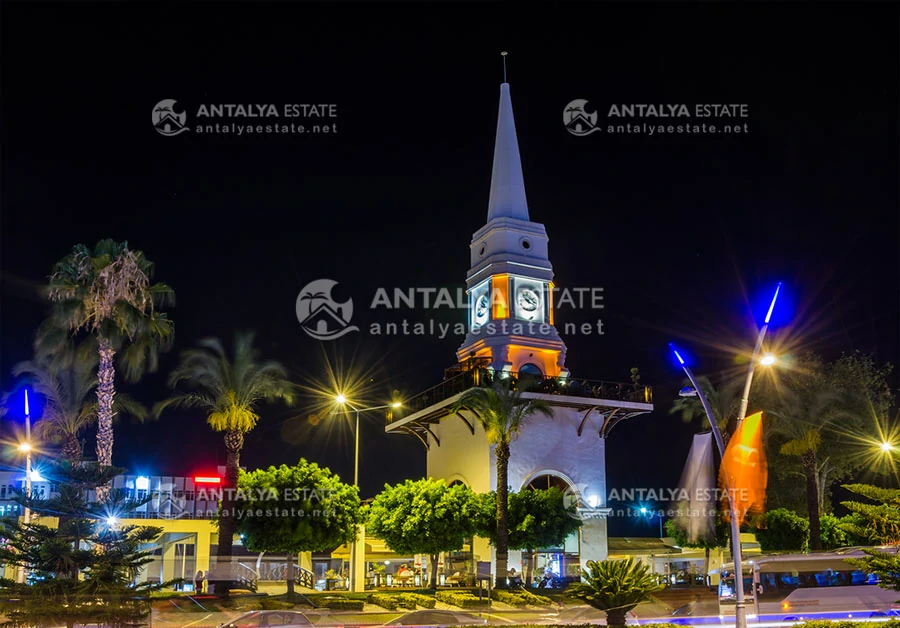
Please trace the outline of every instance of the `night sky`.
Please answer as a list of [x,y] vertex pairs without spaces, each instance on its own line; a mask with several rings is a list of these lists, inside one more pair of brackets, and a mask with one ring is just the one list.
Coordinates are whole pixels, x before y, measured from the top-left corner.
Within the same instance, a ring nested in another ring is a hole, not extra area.
[[[789,324],[773,327],[773,338],[832,357],[855,348],[896,364],[900,359],[900,258],[898,252],[898,8],[889,4],[563,4],[528,9],[497,4],[96,4],[4,3],[2,19],[2,161],[0,386],[12,387],[11,366],[30,355],[30,339],[44,312],[37,290],[72,245],[112,237],[144,251],[176,293],[176,349],[164,358],[160,372],[123,389],[149,404],[166,396],[165,377],[181,350],[208,335],[230,340],[235,329],[255,329],[264,355],[283,362],[297,381],[325,380],[326,365],[367,374],[369,406],[384,403],[394,388],[407,396],[439,383],[462,337],[372,337],[370,322],[428,320],[429,311],[368,309],[376,288],[464,287],[471,236],[486,220],[503,51],[509,51],[508,70],[531,218],[547,227],[557,286],[604,288],[604,335],[566,336],[569,369],[579,378],[627,381],[633,365],[654,389],[657,411],[617,426],[608,442],[608,487],[674,487],[696,427],[667,414],[682,378],[666,352],[675,339],[696,357],[696,372],[713,375],[738,366],[737,351],[750,351],[767,289],[784,281]],[[337,133],[329,135],[159,135],[151,123],[152,108],[162,99],[175,99],[194,125],[199,104],[336,103]],[[747,135],[570,135],[562,123],[566,103],[581,98],[597,111],[604,126],[610,104],[746,103]],[[150,425],[118,424],[114,460],[135,473],[188,475],[224,464],[224,446],[197,412],[175,412]],[[266,407],[259,427],[247,437],[242,463],[251,468],[312,458],[352,478],[352,431],[330,422],[310,423],[312,408],[306,400],[296,408]],[[425,470],[425,451],[413,437],[385,434],[379,414],[368,415],[362,431],[361,483],[363,496]],[[321,277],[338,281],[335,300],[353,299],[357,332],[324,344],[303,333],[294,306],[302,286]],[[558,312],[557,323],[596,321],[598,312]],[[464,311],[434,312],[441,321],[464,322]],[[19,417],[14,410],[1,430],[8,436]],[[624,522],[613,522],[612,534],[634,533]]]

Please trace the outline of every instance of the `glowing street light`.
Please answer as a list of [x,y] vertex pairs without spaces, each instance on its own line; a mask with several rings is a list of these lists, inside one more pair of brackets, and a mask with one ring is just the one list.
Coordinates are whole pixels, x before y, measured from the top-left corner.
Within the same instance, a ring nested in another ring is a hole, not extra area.
[[[350,403],[344,394],[339,393],[335,395],[334,400],[338,405],[345,407],[355,412],[354,447],[354,486],[358,488],[359,454],[360,413],[363,412],[391,408],[395,409],[402,406],[402,402],[395,402],[385,405],[371,407],[359,408]],[[351,544],[350,571],[350,586],[349,588],[351,592],[362,592],[364,588],[358,588],[358,575],[356,566],[357,554],[357,545],[358,533],[354,538]]]
[[[780,281],[777,286],[765,318],[764,323],[759,332],[757,340],[749,365],[748,372],[738,414],[736,420],[738,427],[745,417],[748,405],[749,397],[754,371],[762,345],[782,284]],[[771,354],[766,354],[759,362],[766,366],[769,366],[775,363],[775,357]]]
[[32,449],[30,443],[26,442],[21,442],[18,447],[18,451],[22,452],[23,453],[27,453],[31,451]]
[[886,442],[881,443],[880,447],[881,451],[886,453],[889,452],[893,451],[895,449],[895,445],[889,442],[885,441]]
[[[675,347],[670,342],[670,346],[692,386],[683,388],[678,394],[683,397],[698,397],[709,422],[720,456],[724,457],[725,445],[723,436],[707,399],[697,382],[693,373]],[[740,537],[740,524],[737,517],[735,498],[730,485],[730,479],[726,477],[726,492],[728,499],[731,523],[731,540],[733,561],[735,568],[735,574],[742,574],[742,551]],[[739,575],[735,576],[735,628],[747,628],[746,604],[745,599],[743,578]],[[746,410],[746,398],[742,402],[742,414],[739,418],[743,419],[743,414]],[[749,388],[749,383],[752,376],[752,361],[751,369],[745,394],[745,398]],[[774,305],[774,300],[767,319],[771,314],[771,310]]]
[[776,363],[777,359],[773,354],[768,353],[762,357],[759,361],[761,365],[766,366],[770,366]]

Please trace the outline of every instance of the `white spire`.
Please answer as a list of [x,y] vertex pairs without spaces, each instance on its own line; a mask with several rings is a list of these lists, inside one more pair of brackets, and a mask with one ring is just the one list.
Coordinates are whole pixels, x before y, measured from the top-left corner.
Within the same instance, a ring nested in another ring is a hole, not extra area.
[[498,119],[488,212],[488,221],[498,217],[509,217],[529,221],[523,174],[515,127],[508,82],[501,83]]

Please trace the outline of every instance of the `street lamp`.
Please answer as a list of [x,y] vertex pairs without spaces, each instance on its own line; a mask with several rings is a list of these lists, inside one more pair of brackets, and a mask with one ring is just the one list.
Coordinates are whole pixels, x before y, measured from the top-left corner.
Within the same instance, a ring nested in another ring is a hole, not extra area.
[[[748,405],[751,386],[758,355],[759,355],[762,345],[782,284],[780,281],[777,286],[765,318],[764,323],[759,332],[757,340],[750,362],[744,389],[737,418],[737,425],[739,426],[745,417]],[[775,356],[770,353],[766,353],[758,362],[765,366],[770,366],[774,364],[776,360]]]
[[[30,499],[32,488],[32,471],[31,466],[32,462],[31,453],[32,449],[31,440],[31,432],[30,409],[27,389],[24,390],[25,404],[25,441],[21,443],[18,448],[20,452],[25,453],[26,457],[25,490],[26,499]],[[26,500],[24,510],[24,520],[26,524],[30,522],[31,514],[31,510]],[[17,581],[21,583],[25,582],[25,573],[24,566],[20,566],[17,572]]]
[[[659,521],[659,538],[662,539],[663,537],[663,521],[661,513],[658,517]],[[641,507],[640,510],[641,514],[648,514],[648,509],[645,507]],[[652,521],[653,517],[651,513],[647,520]]]
[[[731,539],[733,560],[735,572],[735,628],[747,628],[746,605],[744,591],[742,555],[740,537],[740,524],[738,520],[734,494],[730,486],[731,482],[730,478],[726,477],[726,492],[728,500],[731,523]],[[706,398],[698,384],[691,370],[674,346],[670,345],[681,366],[688,378],[693,388],[688,387],[680,390],[680,396],[687,397],[698,397],[703,407],[715,439],[721,457],[724,457],[725,448],[723,436],[713,413]],[[746,409],[746,400],[742,400],[742,416]],[[746,389],[749,389],[749,378],[752,378],[752,365]],[[771,308],[766,318],[767,323],[771,312]],[[775,307],[773,298],[772,307]]]
[[882,443],[881,443],[880,447],[881,451],[886,453],[895,450],[895,446],[891,443],[886,441]]
[[[361,412],[371,411],[391,408],[396,409],[402,406],[402,402],[395,402],[384,405],[371,407],[359,408],[350,403],[344,394],[340,393],[335,396],[334,400],[338,405],[346,407],[355,412],[354,444],[354,474],[353,485],[359,489],[358,477],[359,463],[359,432],[360,416]],[[357,544],[358,532],[354,537],[351,545],[350,560],[350,578],[349,588],[351,592],[357,592],[357,584],[358,576],[356,567],[357,551]]]

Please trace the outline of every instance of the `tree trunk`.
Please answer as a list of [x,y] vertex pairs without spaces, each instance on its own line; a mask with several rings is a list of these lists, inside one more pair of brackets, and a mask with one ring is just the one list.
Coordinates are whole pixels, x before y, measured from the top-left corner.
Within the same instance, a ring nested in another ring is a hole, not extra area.
[[[112,466],[113,434],[113,428],[112,424],[114,413],[113,408],[115,392],[114,383],[115,374],[114,361],[115,352],[110,341],[100,335],[98,339],[99,347],[99,358],[97,395],[98,403],[98,427],[96,441],[96,451],[98,464],[107,467]],[[106,501],[111,487],[107,484],[96,488],[98,502]]]
[[[244,440],[244,433],[239,430],[227,430],[225,434],[226,456],[226,466],[222,499],[222,509],[223,515],[219,519],[219,535],[217,553],[217,564],[222,575],[227,571],[230,577],[232,564],[233,548],[233,538],[235,531],[236,515],[235,510],[234,489],[236,489],[240,466],[240,455]],[[217,585],[217,594],[221,586],[226,596],[228,595],[227,586]]]
[[821,536],[819,504],[819,495],[817,477],[817,459],[815,451],[809,450],[802,455],[801,459],[806,477],[806,487],[809,524],[809,550],[822,550]]
[[437,587],[437,581],[438,571],[437,567],[438,561],[438,554],[431,554],[429,557],[429,570],[430,574],[429,583],[429,588],[434,589]]
[[626,622],[627,610],[622,608],[615,609],[610,609],[606,610],[607,626],[625,626]]
[[294,553],[288,551],[287,558],[286,580],[287,592],[287,598],[289,602],[293,599],[295,591],[295,581],[294,558]]
[[63,458],[73,466],[76,466],[80,460],[82,455],[82,446],[76,434],[68,434],[65,438],[61,451]]
[[510,452],[509,443],[501,443],[496,446],[497,472],[497,506],[496,561],[496,568],[495,587],[503,589],[508,588],[507,576],[508,560],[508,527],[509,523],[508,504],[508,467]]

